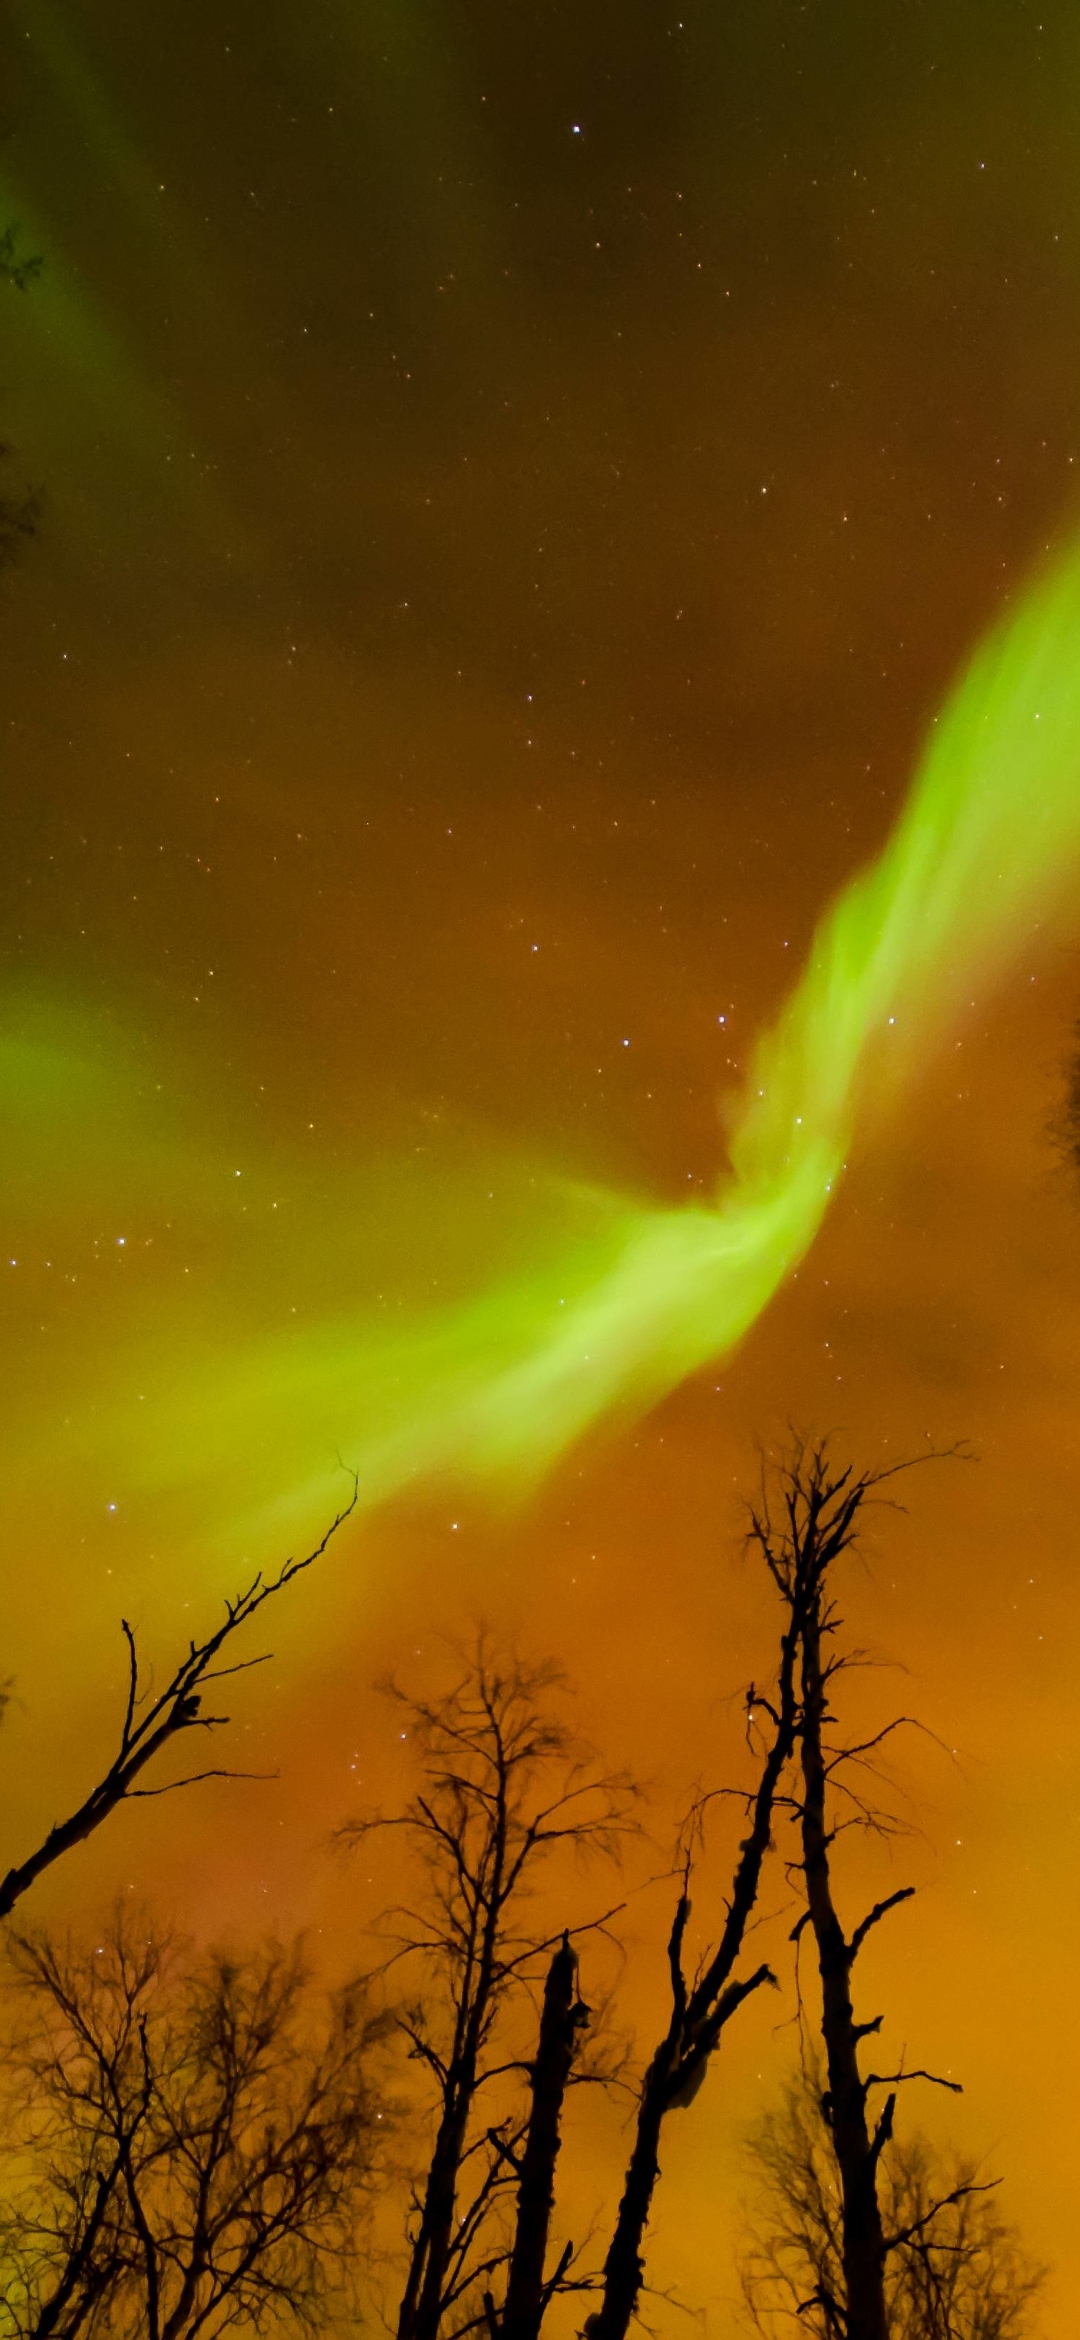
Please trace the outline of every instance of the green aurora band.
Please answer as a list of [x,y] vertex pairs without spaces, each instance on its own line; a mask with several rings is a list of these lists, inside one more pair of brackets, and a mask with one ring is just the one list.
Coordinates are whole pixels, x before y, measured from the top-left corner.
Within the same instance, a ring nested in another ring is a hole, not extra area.
[[[601,1233],[557,1265],[389,1339],[348,1324],[323,1327],[309,1348],[267,1356],[243,1379],[242,1416],[259,1430],[277,1409],[316,1395],[343,1421],[342,1453],[358,1474],[361,1504],[369,1508],[431,1473],[526,1492],[602,1416],[637,1414],[689,1374],[732,1351],[809,1248],[841,1176],[860,1115],[887,1100],[930,1054],[975,987],[1001,979],[1069,889],[1080,852],[1080,544],[986,638],[936,720],[902,813],[880,857],[846,886],[817,925],[804,975],[773,1026],[758,1039],[715,1205],[659,1211],[612,1204]],[[240,1422],[226,1401],[218,1429],[232,1439]]]
[[[729,1165],[712,1205],[658,1209],[611,1194],[578,1192],[571,1224],[544,1263],[453,1307],[387,1318],[326,1310],[284,1332],[203,1327],[197,1358],[168,1367],[170,1329],[157,1319],[133,1402],[97,1349],[93,1390],[64,1397],[65,1449],[90,1497],[180,1498],[179,1521],[208,1552],[207,1497],[227,1538],[303,1533],[324,1514],[335,1452],[356,1472],[364,1511],[440,1478],[520,1500],[593,1425],[628,1422],[691,1373],[731,1352],[811,1246],[861,1124],[891,1105],[977,991],[1003,979],[1045,921],[1067,909],[1080,853],[1080,541],[987,637],[934,723],[906,803],[880,856],[845,887],[819,922],[801,980],[755,1048],[745,1090],[730,1122]],[[114,1113],[82,1114],[62,1060],[40,1050],[36,1079],[80,1118],[82,1178],[118,1126]],[[45,1389],[27,1464],[39,1474],[53,1456],[58,1408]],[[197,1212],[211,1172],[197,1148],[171,1164]],[[33,1078],[8,1057],[50,1159],[61,1151],[34,1107]],[[133,1176],[161,1211],[162,1160],[150,1150]]]

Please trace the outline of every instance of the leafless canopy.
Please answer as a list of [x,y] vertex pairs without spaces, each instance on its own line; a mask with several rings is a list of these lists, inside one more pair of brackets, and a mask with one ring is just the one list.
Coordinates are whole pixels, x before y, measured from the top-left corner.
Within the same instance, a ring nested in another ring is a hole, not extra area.
[[18,1937],[12,1945],[20,2037],[10,2051],[0,2318],[3,2340],[189,2340],[189,2336],[320,2327],[329,2303],[349,2291],[365,2209],[377,2176],[386,2121],[369,2074],[384,2022],[373,2019],[360,1986],[345,1987],[324,2007],[315,2001],[302,1953],[272,1945],[247,1957],[194,1956],[125,1912],[96,1941],[58,1944],[44,1935]]
[[634,1792],[627,1777],[600,1769],[575,1738],[561,1711],[562,1674],[551,1662],[527,1662],[481,1631],[464,1654],[452,1688],[433,1699],[409,1696],[395,1684],[383,1685],[408,1731],[420,1777],[416,1793],[400,1814],[353,1820],[339,1833],[353,1844],[377,1829],[394,1829],[408,1837],[417,1858],[422,1889],[410,1905],[389,1913],[390,1966],[406,1965],[415,1993],[397,2017],[411,2058],[426,2074],[433,2132],[429,2159],[414,2192],[407,2234],[407,2271],[398,2317],[399,2340],[434,2340],[445,2320],[457,2331],[471,2328],[483,2315],[481,2296],[509,2256],[508,2199],[517,2189],[529,2120],[520,2085],[527,2074],[534,1996],[564,1927],[545,1928],[533,1903],[542,1872],[556,1859],[614,1855],[631,1823]]
[[820,2102],[830,2128],[840,2183],[841,2286],[804,2303],[819,2307],[829,2334],[849,2340],[890,2340],[884,2263],[889,2249],[881,2198],[882,2157],[891,2140],[899,2084],[917,2077],[955,2091],[958,2083],[927,2072],[868,2073],[862,2066],[866,2042],[880,2031],[882,2016],[857,2021],[852,1997],[855,1965],[869,1935],[891,1911],[911,1898],[913,1888],[904,1885],[877,1902],[847,1931],[838,1912],[832,1873],[837,1840],[845,1824],[887,1828],[889,1819],[851,1782],[880,1760],[881,1749],[909,1717],[897,1717],[861,1740],[836,1739],[833,1703],[837,1681],[857,1658],[845,1641],[836,1587],[838,1566],[857,1541],[864,1508],[872,1494],[907,1464],[860,1472],[834,1459],[828,1441],[798,1442],[783,1460],[751,1516],[751,1534],[796,1625],[799,1657],[798,1752],[799,1785],[789,1804],[799,1832],[798,1874],[806,1902],[792,1939],[807,1927],[816,1947],[827,2086]]
[[[917,2133],[903,2140],[890,2139],[883,2155],[880,2187],[884,2229],[886,2310],[891,2340],[1026,2340],[1042,2276],[999,2211],[996,2187],[971,2163],[938,2151]],[[750,2129],[746,2142],[754,2191],[746,2207],[747,2235],[740,2270],[747,2324],[762,2339],[834,2340],[843,2327],[830,2303],[843,2299],[842,2186],[831,2132],[821,2109],[825,2083],[813,2055],[785,2087],[778,2104]]]
[[799,1724],[798,1667],[801,1634],[813,1583],[797,1555],[793,1556],[783,1587],[783,1616],[775,1674],[765,1687],[751,1683],[746,1694],[747,1738],[755,1756],[752,1785],[728,1790],[745,1812],[746,1827],[736,1854],[730,1890],[716,1935],[694,1972],[687,1973],[686,1939],[691,1913],[690,1889],[694,1849],[700,1842],[711,1794],[695,1800],[683,1829],[681,1889],[674,1912],[667,1948],[671,2014],[641,2082],[630,2158],[603,2271],[600,2305],[585,2327],[590,2340],[623,2340],[637,2312],[645,2278],[646,2234],[660,2172],[659,2153],[663,2126],[671,2113],[693,2104],[728,2024],[746,2000],[777,1979],[764,1961],[745,1973],[738,1971],[773,1838],[773,1821],[796,1750]]

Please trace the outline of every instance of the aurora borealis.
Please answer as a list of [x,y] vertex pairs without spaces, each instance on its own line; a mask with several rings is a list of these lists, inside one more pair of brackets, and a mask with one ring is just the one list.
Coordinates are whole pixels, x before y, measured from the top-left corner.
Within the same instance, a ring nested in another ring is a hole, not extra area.
[[[1078,1004],[1080,235],[1074,201],[1080,34],[1072,11],[985,3],[923,13],[777,5],[659,9],[326,4],[307,11],[24,1],[5,25],[0,183],[41,278],[3,297],[2,427],[11,475],[46,489],[41,533],[4,577],[4,1188],[8,1791],[17,1849],[97,1755],[119,1673],[115,1624],[125,1606],[163,1650],[238,1572],[326,1518],[340,1460],[360,1470],[367,1511],[275,1632],[275,1665],[244,1688],[235,1728],[277,1782],[172,1804],[167,1838],[127,1814],[42,1901],[58,1913],[138,1879],[201,1925],[314,1925],[343,1957],[363,1899],[324,1856],[360,1760],[374,1789],[395,1771],[371,1679],[481,1610],[566,1658],[590,1733],[673,1795],[709,1768],[758,1628],[736,1536],[756,1454],[794,1422],[837,1428],[867,1459],[967,1440],[978,1463],[920,1474],[851,1602],[866,1641],[912,1668],[922,1712],[959,1763],[915,1762],[925,1838],[898,1853],[927,1889],[876,1956],[900,2039],[965,2081],[955,2132],[996,2157],[1033,2248],[1055,2262],[1047,2340],[1072,2330],[1071,2011],[1077,1775],[1075,1457],[1080,1198],[1053,1138]],[[764,2021],[731,2048],[729,2089],[675,2145],[692,2286],[724,2333],[714,2220],[770,2037]]]

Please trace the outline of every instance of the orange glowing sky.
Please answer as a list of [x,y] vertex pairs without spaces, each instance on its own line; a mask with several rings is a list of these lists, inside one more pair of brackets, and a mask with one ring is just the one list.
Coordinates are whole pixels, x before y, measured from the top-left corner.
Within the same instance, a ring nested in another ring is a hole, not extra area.
[[[4,1726],[11,1859],[90,1777],[116,1706],[122,1609],[162,1656],[240,1579],[270,1451],[206,1443],[192,1395],[249,1342],[304,1340],[338,1312],[438,1305],[544,1253],[604,1188],[668,1203],[712,1190],[723,1151],[722,1097],[791,981],[826,897],[886,836],[931,713],[973,643],[1075,518],[1080,257],[1075,190],[1080,24],[1071,8],[970,0],[949,11],[734,5],[420,8],[15,0],[4,35],[4,209],[47,260],[39,284],[4,298],[3,436],[48,495],[40,537],[3,581],[5,870],[0,1037],[15,1069],[5,1216],[5,1664],[18,1689]],[[236,1692],[233,1751],[281,1777],[125,1814],[38,1893],[38,1916],[84,1911],[132,1882],[211,1929],[320,1926],[332,1962],[356,1955],[371,1896],[324,1848],[355,1791],[394,1793],[402,1762],[370,1684],[481,1612],[566,1660],[590,1737],[653,1781],[658,1834],[690,1783],[734,1760],[731,1709],[772,1621],[738,1548],[739,1502],[787,1423],[838,1429],[861,1461],[966,1439],[979,1460],[917,1474],[849,1590],[853,1635],[911,1670],[901,1692],[961,1760],[913,1759],[925,1833],[892,1858],[926,1890],[879,1938],[868,1974],[897,2046],[965,2081],[949,2132],[997,2162],[1031,2248],[1055,2263],[1046,2340],[1072,2332],[1078,1767],[1075,1407],[1080,1348],[1080,1199],[1051,1139],[1080,986],[1068,934],[1032,943],[1007,992],[982,998],[893,1118],[867,1135],[815,1250],[733,1359],[575,1453],[531,1503],[508,1516],[437,1488],[349,1530],[274,1625],[275,1663]],[[738,2132],[789,2053],[785,2005],[748,2012],[699,2104],[671,2124],[655,2266],[727,2334]],[[664,1903],[636,1903],[627,2003],[644,2039],[660,2005]],[[619,2121],[592,2108],[576,2186],[621,2174]],[[877,1855],[852,1852],[853,1898],[881,1873]]]

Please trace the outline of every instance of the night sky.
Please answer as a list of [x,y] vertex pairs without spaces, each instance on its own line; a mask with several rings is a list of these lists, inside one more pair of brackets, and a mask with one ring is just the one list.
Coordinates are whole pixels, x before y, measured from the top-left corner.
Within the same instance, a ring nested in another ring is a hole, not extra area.
[[[45,263],[25,292],[1,284],[0,425],[11,483],[43,488],[41,531],[2,578],[5,1550],[9,1858],[90,1780],[116,1713],[123,1610],[163,1658],[245,1574],[326,1523],[403,1339],[490,1291],[558,1274],[622,1214],[708,1202],[755,1033],[779,1012],[827,900],[886,840],[936,710],[977,643],[1078,525],[1080,14],[1060,1],[643,1],[313,0],[303,9],[223,0],[13,0],[0,49],[0,216]],[[1017,932],[1006,977],[977,982],[891,1103],[866,1117],[820,1237],[739,1347],[643,1413],[614,1412],[523,1495],[425,1474],[349,1528],[273,1628],[274,1663],[236,1691],[232,1753],[276,1782],[212,1787],[122,1816],[38,1891],[37,1915],[70,1915],[135,1882],[201,1930],[319,1927],[330,1963],[359,1955],[367,1886],[324,1849],[355,1791],[394,1793],[402,1760],[370,1684],[481,1613],[569,1665],[588,1734],[653,1782],[655,1829],[738,1742],[730,1702],[760,1659],[772,1619],[739,1547],[740,1504],[788,1424],[836,1432],[866,1464],[963,1439],[977,1459],[918,1472],[849,1584],[852,1633],[910,1674],[875,1676],[872,1696],[916,1709],[952,1754],[912,1754],[920,1833],[892,1853],[853,1848],[851,1897],[882,1875],[926,1887],[866,1958],[894,2047],[965,2083],[959,2102],[910,2110],[999,2166],[1030,2247],[1055,2262],[1047,2340],[1074,2330],[1077,1860],[1080,1844],[1076,1441],[1080,1193],[1054,1137],[1080,994],[1075,921],[1059,914]],[[739,2134],[792,2052],[789,2001],[748,2017],[666,2151],[656,2267],[726,2330]],[[635,1902],[629,2011],[646,2028],[663,2003],[663,1902]],[[594,2110],[591,2176],[618,2183],[626,2140]]]

